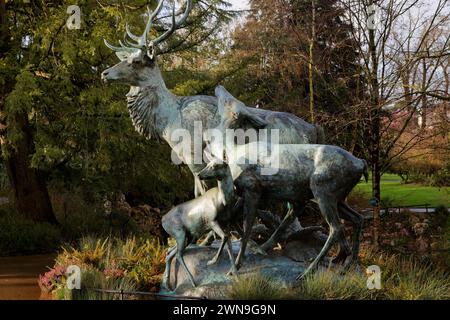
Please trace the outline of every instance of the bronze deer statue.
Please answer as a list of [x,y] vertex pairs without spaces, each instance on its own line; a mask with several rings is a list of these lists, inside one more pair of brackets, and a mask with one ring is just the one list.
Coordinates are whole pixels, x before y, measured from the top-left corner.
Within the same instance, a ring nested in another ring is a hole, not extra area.
[[[195,123],[201,123],[201,127],[205,130],[217,127],[221,118],[218,112],[218,98],[211,96],[200,95],[194,96],[176,96],[167,88],[157,62],[158,55],[161,51],[159,46],[179,29],[184,27],[193,6],[192,0],[186,0],[184,11],[180,10],[181,18],[174,7],[172,13],[170,28],[154,39],[149,39],[148,36],[156,20],[164,5],[164,0],[160,0],[154,12],[148,10],[146,27],[142,35],[138,36],[132,33],[127,23],[124,41],[119,41],[119,46],[110,45],[105,39],[106,46],[115,51],[117,56],[121,61],[114,66],[104,71],[101,76],[104,82],[118,81],[131,87],[127,95],[128,109],[134,126],[138,132],[148,138],[154,138],[165,141],[175,152],[180,142],[173,137],[180,129],[188,131],[193,140],[183,142],[185,149],[193,151],[187,155],[183,153],[177,155],[189,168],[194,177],[195,185],[195,197],[205,194],[208,186],[196,176],[207,163],[192,161],[195,157],[195,138],[203,140],[203,132],[197,132]],[[324,137],[322,127],[307,123],[302,119],[292,114],[247,107],[244,112],[235,115],[241,128],[266,128],[269,136],[272,130],[279,130],[280,143],[323,143]]]

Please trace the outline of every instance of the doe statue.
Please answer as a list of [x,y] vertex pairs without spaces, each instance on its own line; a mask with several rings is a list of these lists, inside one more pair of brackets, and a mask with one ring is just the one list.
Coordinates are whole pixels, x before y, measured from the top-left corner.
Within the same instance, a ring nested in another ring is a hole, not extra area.
[[[255,218],[257,208],[275,201],[291,202],[304,209],[307,201],[313,199],[318,203],[320,211],[330,228],[329,236],[322,250],[305,272],[303,276],[316,267],[320,261],[328,252],[333,244],[338,241],[341,249],[335,261],[344,261],[351,254],[351,258],[346,265],[357,261],[363,221],[362,216],[347,205],[345,200],[352,190],[360,180],[363,174],[367,182],[368,176],[368,167],[366,161],[356,157],[339,147],[326,145],[290,144],[279,144],[263,142],[252,142],[244,145],[225,144],[227,158],[238,194],[244,198],[244,212],[245,220],[249,231]],[[221,125],[225,126],[233,121],[233,115],[235,111],[242,107],[241,103],[230,95],[224,88],[218,87],[216,91],[222,111]],[[343,230],[340,218],[347,220],[354,226],[353,249],[351,253]],[[244,253],[249,234],[245,232],[237,262],[238,267]],[[280,230],[284,228],[283,224],[271,238],[276,239]],[[212,146],[212,151],[217,152],[221,148]],[[283,222],[289,221],[290,213]],[[222,127],[223,132],[230,128]]]
[[233,207],[236,201],[235,197],[233,180],[230,169],[226,163],[213,159],[199,174],[200,179],[217,179],[217,187],[211,189],[201,196],[185,203],[179,205],[170,210],[162,219],[162,224],[165,231],[176,240],[176,245],[168,254],[166,260],[166,268],[162,286],[168,289],[168,280],[170,276],[171,262],[175,256],[187,274],[193,286],[196,286],[194,278],[185,263],[183,256],[184,251],[187,245],[196,241],[206,233],[212,230],[221,238],[222,242],[214,258],[207,263],[210,265],[216,263],[226,245],[231,264],[230,274],[237,274],[229,233],[229,225],[233,218]]

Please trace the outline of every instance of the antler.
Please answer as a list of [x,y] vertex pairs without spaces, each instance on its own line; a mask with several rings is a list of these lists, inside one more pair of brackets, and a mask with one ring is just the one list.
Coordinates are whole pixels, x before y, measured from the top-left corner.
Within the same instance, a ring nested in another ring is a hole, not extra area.
[[156,45],[167,39],[178,29],[185,23],[192,9],[192,2],[191,0],[187,0],[186,4],[186,8],[184,13],[180,20],[176,23],[176,17],[175,6],[173,7],[172,18],[172,25],[170,29],[160,36],[152,41],[153,45],[157,46]]
[[118,52],[122,51],[123,52],[127,52],[132,53],[137,49],[129,47],[124,45],[120,40],[119,43],[122,46],[118,47],[114,46],[109,43],[108,42],[105,38],[104,41],[104,42],[107,47],[114,51]]
[[[131,53],[136,51],[136,49],[145,49],[149,51],[151,56],[153,54],[153,48],[160,43],[168,38],[185,23],[192,9],[192,0],[186,0],[186,8],[182,17],[177,23],[176,16],[175,5],[173,6],[172,15],[172,24],[169,30],[163,33],[162,35],[151,41],[147,40],[148,35],[154,23],[155,19],[162,9],[163,8],[164,0],[160,0],[157,7],[153,12],[148,8],[148,19],[144,33],[140,37],[132,33],[128,24],[126,24],[126,31],[124,41],[119,41],[120,47],[117,47],[110,44],[105,40],[104,41],[107,47],[117,52],[121,51]],[[130,42],[127,37],[133,41],[137,43]]]
[[[130,31],[128,23],[126,25],[126,29],[125,42],[131,46],[137,48],[148,48],[147,37],[153,25],[154,20],[163,8],[164,0],[160,0],[157,7],[153,13],[151,11],[147,6],[148,14],[148,19],[146,27],[144,32],[142,36],[137,36],[135,35]],[[133,40],[137,42],[137,44],[134,44],[130,43],[126,40],[126,36],[130,37]]]

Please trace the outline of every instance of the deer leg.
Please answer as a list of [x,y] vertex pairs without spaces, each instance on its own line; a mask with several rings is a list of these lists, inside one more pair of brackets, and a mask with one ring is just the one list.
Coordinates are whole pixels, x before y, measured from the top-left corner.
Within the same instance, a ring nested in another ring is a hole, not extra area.
[[170,279],[169,281],[171,268],[171,263],[176,254],[177,250],[177,247],[173,247],[168,253],[165,261],[166,265],[162,283],[162,288],[169,290],[170,290]]
[[[347,257],[351,255],[351,253],[348,242],[345,236],[344,232],[344,228],[342,228],[342,234],[339,238],[339,247],[337,255],[332,259],[332,263],[334,264],[338,264],[345,263]],[[338,211],[344,219],[346,218],[342,215],[342,209],[341,211],[339,205],[338,207]]]
[[196,286],[194,279],[185,262],[184,259],[183,255],[186,247],[186,236],[185,232],[180,233],[182,234],[177,235],[176,239],[177,245],[176,257],[178,262],[179,262],[182,267],[187,275],[193,287],[195,288]]
[[[204,194],[206,190],[205,186],[201,179],[199,179],[197,175],[194,174],[194,192],[195,198],[197,198]],[[210,246],[214,240],[215,239],[215,235],[213,231],[209,232],[205,239],[200,243],[200,246]]]
[[[210,231],[206,237],[200,244],[200,246],[210,246],[215,239],[216,239],[216,234],[214,231]],[[243,209],[242,208],[243,203],[242,198],[239,198],[236,203],[232,210],[233,210],[233,216],[240,216],[239,212]]]
[[202,180],[199,179],[197,175],[194,174],[194,192],[195,198],[197,198],[204,194],[206,192],[206,188],[205,185]]
[[360,245],[360,241],[362,234],[363,227],[364,221],[363,217],[356,211],[343,202],[342,201],[339,205],[340,213],[342,214],[343,218],[351,222],[354,228],[353,233],[353,238],[352,240],[353,244],[352,248],[351,259],[346,267],[353,263],[358,262],[358,258]]
[[262,250],[267,252],[275,246],[280,238],[282,234],[288,226],[292,223],[295,218],[294,211],[293,209],[289,209],[286,215],[281,223],[272,235],[261,247]]
[[214,231],[210,231],[207,235],[205,239],[200,243],[200,246],[210,246],[215,239],[215,233]]
[[328,238],[320,252],[314,260],[308,267],[305,272],[297,277],[297,280],[301,280],[305,278],[312,270],[316,269],[321,260],[324,258],[331,248],[335,241],[341,237],[343,233],[341,222],[340,224],[337,208],[337,203],[332,200],[332,196],[328,197],[316,197],[320,210],[323,216],[330,227],[330,230]]
[[216,254],[207,264],[208,266],[216,263],[221,255],[225,245],[228,240],[228,237],[224,232],[217,222],[213,221],[212,223],[211,221],[211,227],[213,230],[221,239],[222,240],[219,248]]
[[241,245],[236,261],[236,268],[238,269],[241,267],[242,261],[245,255],[246,246],[251,234],[252,229],[255,219],[256,210],[257,204],[259,200],[259,196],[254,192],[245,191],[244,198],[244,223],[243,227],[244,231],[244,235],[241,239]]
[[228,237],[227,244],[227,253],[228,253],[231,265],[230,271],[227,274],[228,276],[233,275],[237,276],[238,274],[238,272],[237,268],[235,264],[234,255],[233,255],[231,239],[229,238]]
[[333,260],[331,260],[333,264],[341,264],[345,262],[347,258],[347,257],[351,255],[351,252],[347,241],[346,240],[344,241],[340,239],[339,242],[339,247],[338,252],[336,256],[331,259]]

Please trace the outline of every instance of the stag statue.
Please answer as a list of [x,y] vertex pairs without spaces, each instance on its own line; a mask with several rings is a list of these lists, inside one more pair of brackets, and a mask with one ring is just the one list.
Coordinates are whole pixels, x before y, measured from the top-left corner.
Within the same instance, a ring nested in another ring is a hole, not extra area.
[[[148,18],[144,32],[141,36],[134,35],[127,24],[124,42],[119,41],[120,46],[114,46],[105,41],[106,46],[115,51],[121,62],[103,72],[101,76],[104,81],[117,81],[130,85],[131,89],[127,95],[128,108],[133,124],[138,132],[148,138],[155,138],[165,141],[173,150],[178,142],[172,140],[173,133],[179,129],[186,129],[194,138],[195,130],[195,123],[201,122],[203,130],[217,127],[219,119],[217,112],[217,98],[209,96],[193,96],[183,97],[172,94],[166,86],[157,62],[159,46],[166,40],[178,29],[184,26],[192,9],[192,0],[187,0],[184,8],[178,15],[173,7],[171,27],[155,39],[147,39],[157,17],[163,7],[164,1],[160,0],[154,12],[148,11]],[[242,127],[257,127],[264,126],[270,134],[270,130],[279,129],[281,143],[321,143],[323,139],[323,132],[320,127],[308,123],[292,114],[253,108],[248,108],[246,113],[238,115]],[[196,175],[205,167],[205,163],[197,164],[189,160],[195,157],[191,153],[188,157],[179,154],[180,159],[187,165],[194,176],[196,197],[205,193],[207,187]],[[191,146],[185,146],[194,152],[195,148]],[[258,122],[255,118],[263,120]]]

